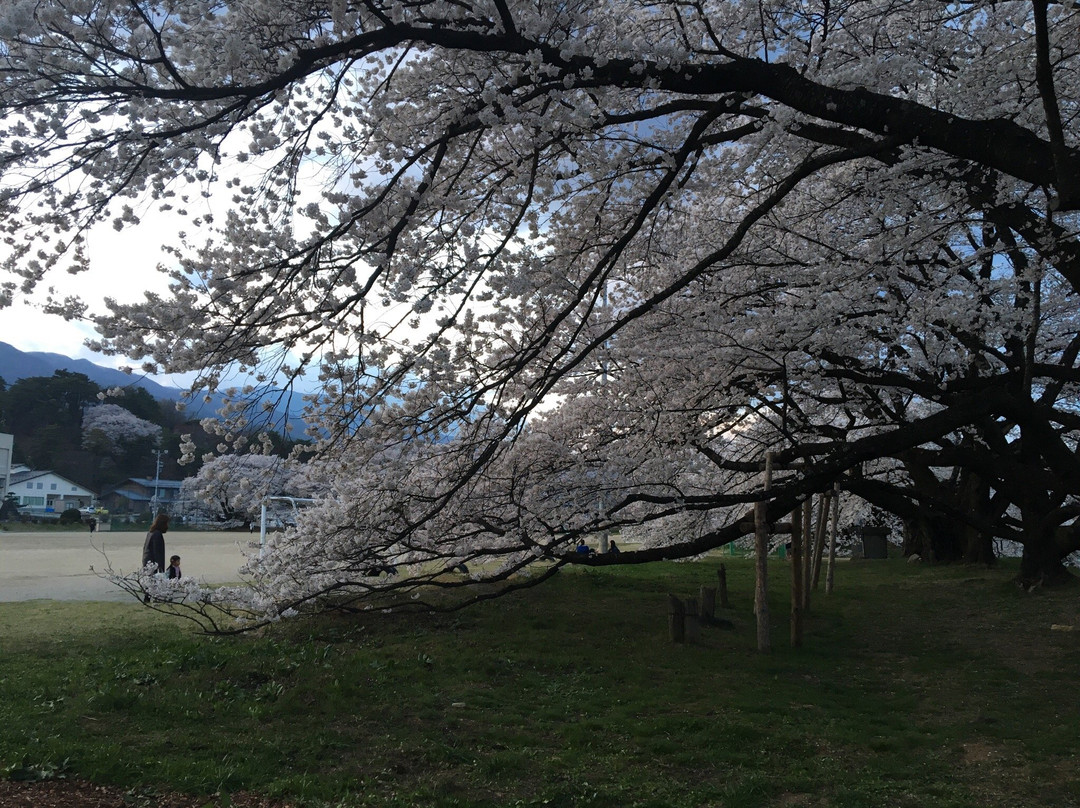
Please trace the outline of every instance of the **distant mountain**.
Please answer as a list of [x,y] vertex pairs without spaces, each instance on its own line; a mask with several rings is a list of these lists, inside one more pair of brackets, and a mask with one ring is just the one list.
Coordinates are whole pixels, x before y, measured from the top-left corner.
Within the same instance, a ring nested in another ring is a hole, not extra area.
[[[148,391],[156,400],[179,401],[185,390],[175,386],[164,385],[143,374],[136,373],[128,374],[118,370],[97,365],[85,359],[75,359],[59,354],[43,352],[24,352],[4,342],[0,342],[0,376],[9,386],[20,379],[32,377],[51,377],[57,369],[83,374],[103,388],[138,386]],[[208,402],[198,395],[189,401],[185,410],[190,418],[214,416],[223,405],[224,398],[214,393]],[[296,422],[300,421],[303,406],[302,395],[297,394],[283,402],[273,401],[272,413],[279,414],[288,406],[288,418]]]
[[[113,367],[104,367],[84,359],[73,359],[61,353],[47,353],[40,351],[23,351],[0,341],[0,377],[10,386],[18,380],[38,376],[51,376],[57,371],[80,373],[101,387],[141,387],[157,400],[178,401],[187,390],[175,386],[165,385],[144,374],[127,374]],[[215,415],[225,402],[224,396],[213,394],[207,403],[200,394],[188,401],[185,411],[190,418],[202,418]],[[289,418],[296,422],[301,420],[303,406],[302,395],[296,394],[282,402],[268,399],[273,404],[269,415],[280,416],[287,406]]]
[[[51,377],[57,369],[82,374],[103,388],[136,386],[144,389],[157,400],[179,401],[186,390],[175,386],[164,385],[141,373],[128,374],[116,369],[98,365],[85,359],[74,359],[60,354],[45,352],[24,352],[4,342],[0,342],[0,376],[9,386],[22,378],[39,377]],[[208,403],[198,396],[189,401],[186,411],[191,418],[214,415],[223,405],[223,398],[214,394]]]
[[183,391],[176,387],[165,386],[144,375],[138,374],[127,374],[118,370],[97,365],[85,359],[74,359],[60,354],[43,352],[24,352],[4,342],[0,342],[0,377],[9,385],[23,378],[38,377],[51,377],[57,369],[83,374],[99,385],[107,388],[137,386],[143,388],[156,399],[179,400]]

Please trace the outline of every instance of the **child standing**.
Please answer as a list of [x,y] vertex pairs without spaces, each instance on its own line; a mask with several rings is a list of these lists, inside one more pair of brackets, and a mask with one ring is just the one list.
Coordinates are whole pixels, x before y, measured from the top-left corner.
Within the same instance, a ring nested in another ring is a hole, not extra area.
[[182,576],[180,565],[180,556],[174,554],[170,559],[170,564],[167,570],[167,578],[171,580],[174,579],[180,579]]

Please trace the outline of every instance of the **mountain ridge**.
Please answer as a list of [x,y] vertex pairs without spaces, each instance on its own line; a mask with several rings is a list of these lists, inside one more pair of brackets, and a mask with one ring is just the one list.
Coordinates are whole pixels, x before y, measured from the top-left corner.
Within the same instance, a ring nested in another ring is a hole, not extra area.
[[5,342],[0,342],[0,377],[9,385],[24,378],[37,377],[51,377],[57,369],[83,374],[102,387],[124,387],[135,386],[143,388],[156,399],[178,401],[185,391],[179,387],[163,385],[144,374],[127,373],[123,371],[98,365],[86,359],[75,359],[62,354],[47,352],[25,352]]
[[[103,388],[140,386],[157,400],[173,402],[184,401],[188,418],[216,417],[225,403],[225,397],[217,392],[208,397],[198,392],[190,398],[185,397],[186,388],[162,384],[146,374],[130,373],[96,364],[86,359],[75,359],[62,354],[46,352],[26,352],[0,340],[0,378],[9,386],[23,378],[38,377],[50,377],[58,370],[83,374]],[[272,403],[266,415],[270,418],[285,418],[297,423],[303,420],[303,396],[299,392],[279,400],[274,394],[266,393],[261,397]]]

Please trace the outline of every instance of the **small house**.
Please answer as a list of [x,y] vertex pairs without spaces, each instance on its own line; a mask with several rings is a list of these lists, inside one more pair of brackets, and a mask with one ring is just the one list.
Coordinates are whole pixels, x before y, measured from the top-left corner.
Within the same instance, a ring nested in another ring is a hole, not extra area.
[[96,493],[50,470],[34,470],[22,465],[14,465],[11,469],[8,485],[8,491],[17,497],[21,514],[40,517],[54,515],[59,516],[64,510],[89,508],[96,498]]
[[172,513],[180,497],[181,481],[173,480],[137,478],[129,478],[117,484],[106,487],[100,498],[100,504],[113,515],[142,514],[155,509],[156,497],[156,510]]

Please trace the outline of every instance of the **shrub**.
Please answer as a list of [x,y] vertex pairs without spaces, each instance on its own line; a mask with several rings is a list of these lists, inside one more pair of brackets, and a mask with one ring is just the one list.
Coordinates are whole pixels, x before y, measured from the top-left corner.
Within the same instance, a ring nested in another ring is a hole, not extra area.
[[17,499],[14,494],[8,493],[0,504],[0,521],[4,521],[20,517],[19,511],[19,507]]
[[63,511],[60,516],[59,521],[61,525],[75,524],[81,522],[81,514],[79,510],[75,508],[70,508]]

